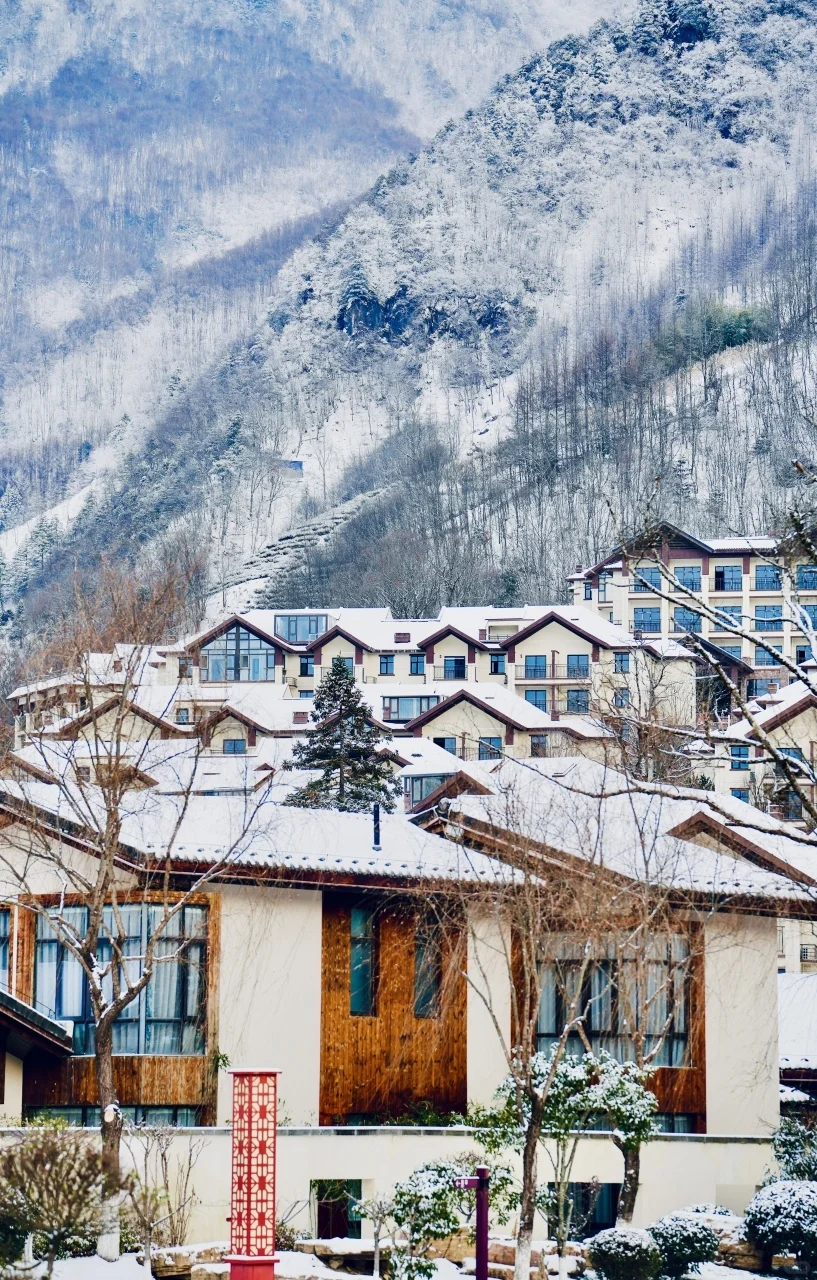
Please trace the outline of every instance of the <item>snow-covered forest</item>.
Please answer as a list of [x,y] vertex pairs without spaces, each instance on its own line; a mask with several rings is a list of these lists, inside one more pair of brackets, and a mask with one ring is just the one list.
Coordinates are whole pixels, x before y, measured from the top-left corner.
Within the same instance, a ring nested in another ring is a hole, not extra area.
[[[385,602],[400,614],[433,614],[444,603],[560,598],[564,573],[597,557],[650,500],[661,514],[708,534],[769,528],[796,481],[791,459],[817,462],[814,113],[817,84],[817,5],[809,0],[642,0],[613,14],[607,4],[443,5],[209,5],[193,17],[168,4],[164,31],[124,6],[93,5],[71,16],[72,43],[37,57],[48,19],[21,8],[7,58],[3,160],[8,190],[4,285],[8,291],[0,511],[4,609],[35,622],[74,563],[92,568],[101,552],[136,563],[171,539],[200,549],[216,603]],[[296,531],[297,554],[279,552],[273,540]]]

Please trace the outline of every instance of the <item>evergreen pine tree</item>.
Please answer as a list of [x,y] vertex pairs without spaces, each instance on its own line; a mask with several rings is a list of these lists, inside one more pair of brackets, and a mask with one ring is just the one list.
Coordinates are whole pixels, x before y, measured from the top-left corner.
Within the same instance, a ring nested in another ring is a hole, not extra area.
[[390,761],[377,754],[377,748],[385,735],[370,719],[370,712],[344,660],[337,657],[316,692],[311,718],[318,727],[305,741],[296,743],[288,767],[321,771],[321,776],[291,794],[283,803],[298,807],[335,809],[350,812],[365,812],[376,801],[388,812],[393,812],[400,785],[392,776]]

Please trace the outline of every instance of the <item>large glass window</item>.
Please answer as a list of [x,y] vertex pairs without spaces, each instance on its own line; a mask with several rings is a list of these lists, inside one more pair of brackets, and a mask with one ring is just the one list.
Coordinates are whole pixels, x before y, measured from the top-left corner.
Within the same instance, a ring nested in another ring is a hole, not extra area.
[[544,655],[529,655],[525,657],[524,666],[525,679],[543,679],[547,677],[547,657]]
[[731,770],[736,771],[747,771],[749,768],[749,749],[748,745],[734,745],[730,747]]
[[720,645],[721,650],[731,658],[740,660],[742,657],[742,647],[739,645]]
[[680,586],[685,588],[690,591],[697,592],[701,591],[701,568],[698,566],[676,566],[674,569],[674,574]]
[[0,990],[9,991],[10,939],[10,924],[11,914],[8,909],[0,909]]
[[779,665],[779,656],[781,652],[781,646],[777,645],[775,646],[770,646],[769,649],[758,647],[755,650],[755,658],[754,662],[755,666],[775,666]]
[[490,673],[497,675],[505,674],[506,666],[506,654],[490,654]]
[[440,1002],[442,983],[442,953],[440,935],[435,921],[425,920],[418,921],[415,936],[414,992],[414,1015],[418,1018],[437,1018],[440,1013]]
[[783,632],[782,605],[770,605],[768,606],[757,606],[755,612],[755,630],[761,632]]
[[589,711],[589,691],[582,689],[569,689],[566,693],[566,709],[568,713],[579,714],[587,714]]
[[817,590],[817,565],[800,565],[797,569],[797,585],[799,589],[806,590]]
[[[718,619],[730,626],[740,626],[743,615],[741,606],[737,605],[721,605],[715,611]],[[715,622],[712,626],[717,629],[719,623]]]
[[466,677],[466,661],[465,657],[444,657],[443,664],[443,678],[447,680],[453,679],[464,680]]
[[408,795],[409,803],[413,806],[423,800],[445,782],[447,775],[422,775],[409,777],[405,781],[405,789]]
[[301,654],[299,660],[299,673],[300,677],[310,677],[314,676],[314,654]]
[[320,614],[306,615],[296,614],[290,615],[282,614],[275,617],[275,634],[292,643],[307,643],[327,631],[327,615]]
[[[547,1053],[558,1039],[570,1016],[571,1006],[575,1000],[577,1014],[583,1017],[585,1033],[593,1050],[605,1049],[621,1062],[634,1059],[633,1030],[643,1034],[645,1055],[656,1051],[655,1066],[680,1066],[685,1065],[688,1033],[688,941],[682,933],[658,934],[638,950],[624,942],[618,949],[614,942],[582,973],[584,947],[581,941],[565,937],[557,947],[559,956],[543,967],[542,986],[537,1033],[537,1048]],[[568,1051],[580,1054],[585,1051],[578,1033],[568,1039]]]
[[200,660],[201,680],[205,682],[273,681],[275,677],[275,650],[273,646],[240,625],[236,624],[201,648]]
[[413,697],[386,697],[382,699],[384,721],[392,722],[396,721],[405,722],[412,719],[428,710],[439,703],[439,696],[435,695]]
[[394,654],[381,654],[379,660],[379,674],[393,676],[394,674]]
[[433,737],[433,743],[450,753],[457,756],[457,739],[453,736],[446,736],[442,737]]
[[222,740],[223,754],[228,755],[246,755],[247,744],[245,738],[226,738]]
[[628,674],[630,670],[630,657],[629,653],[614,653],[614,671],[618,674]]
[[585,654],[567,654],[567,674],[568,678],[583,678],[589,676],[589,656]]
[[781,587],[781,573],[780,569],[777,565],[765,564],[760,564],[756,566],[755,575],[755,590],[779,590]]
[[769,693],[771,683],[777,683],[777,680],[772,681],[768,678],[755,678],[747,680],[747,696],[750,698],[757,698],[765,696]]
[[716,591],[742,591],[742,565],[726,565],[724,566],[716,566],[714,573]]
[[806,616],[812,628],[817,630],[817,605],[801,605],[797,606]]
[[525,689],[525,700],[543,711],[547,711],[547,689]]
[[478,757],[481,760],[495,759],[501,757],[502,745],[501,737],[487,736],[483,736],[479,738]]
[[[157,963],[153,977],[145,990],[122,1013],[113,1028],[114,1054],[198,1055],[204,1053],[204,1029],[206,969],[206,908],[185,906],[169,923],[156,941]],[[35,959],[35,1006],[50,1017],[74,1022],[74,1053],[93,1054],[94,1024],[87,982],[79,962],[60,941],[49,919],[41,915],[37,917]],[[163,909],[146,904],[125,904],[119,908],[119,918],[126,932],[121,952],[132,969],[131,978],[138,978],[147,941],[160,924]],[[112,912],[108,909],[104,912],[103,933],[98,944],[100,963],[107,966],[111,957],[110,939],[115,926]],[[87,928],[88,913],[85,907],[65,908],[62,913],[67,925],[82,937]],[[108,989],[112,993],[112,980],[107,978]]]
[[676,631],[681,631],[693,633],[700,632],[702,623],[700,615],[691,610],[681,606],[676,606],[673,611],[673,629]]
[[410,675],[417,676],[425,674],[425,653],[412,653],[410,656]]
[[634,608],[634,629],[646,633],[660,633],[661,629],[661,611],[659,607]]
[[645,566],[639,568],[634,571],[634,584],[633,588],[635,592],[648,592],[661,587],[661,571],[659,567],[655,566]]
[[350,934],[351,938],[350,961],[350,1014],[357,1016],[374,1016],[375,1010],[376,954],[375,923],[373,910],[365,908],[352,908],[351,914]]

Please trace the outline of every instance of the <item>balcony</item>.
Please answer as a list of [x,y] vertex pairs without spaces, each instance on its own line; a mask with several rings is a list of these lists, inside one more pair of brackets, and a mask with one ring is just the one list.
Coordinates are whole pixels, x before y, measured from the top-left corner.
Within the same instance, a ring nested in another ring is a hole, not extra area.
[[468,664],[464,663],[460,666],[455,667],[443,666],[433,668],[433,677],[435,681],[443,681],[450,680],[465,681],[469,678],[468,673]]
[[709,592],[720,594],[742,594],[743,590],[743,582],[742,578],[739,585],[725,585],[721,581],[721,585],[717,585],[718,581],[714,576],[708,579]]
[[589,667],[585,669],[572,667],[565,664],[554,664],[550,663],[543,667],[531,667],[524,664],[516,664],[514,670],[515,680],[519,682],[537,682],[549,680],[568,680],[580,682],[590,681],[591,675]]

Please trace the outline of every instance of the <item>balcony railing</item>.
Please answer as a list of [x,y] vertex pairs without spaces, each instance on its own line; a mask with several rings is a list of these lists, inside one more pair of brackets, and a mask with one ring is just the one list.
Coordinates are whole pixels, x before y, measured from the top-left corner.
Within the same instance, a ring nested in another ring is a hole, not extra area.
[[717,585],[718,579],[711,577],[708,580],[709,590],[711,593],[726,594],[741,594],[743,590],[743,578],[738,585],[724,585],[721,581],[721,585]]
[[583,669],[564,664],[556,664],[548,663],[546,667],[533,667],[526,664],[516,664],[514,669],[516,681],[526,681],[557,680],[566,679],[580,681],[589,681],[591,677],[590,667]]
[[440,667],[435,666],[433,669],[435,681],[452,680],[457,680],[462,681],[468,679],[468,664],[458,670],[450,668],[444,666]]

